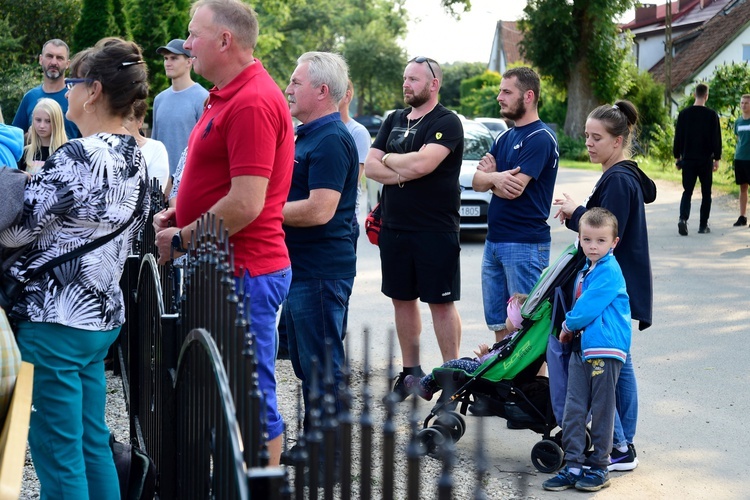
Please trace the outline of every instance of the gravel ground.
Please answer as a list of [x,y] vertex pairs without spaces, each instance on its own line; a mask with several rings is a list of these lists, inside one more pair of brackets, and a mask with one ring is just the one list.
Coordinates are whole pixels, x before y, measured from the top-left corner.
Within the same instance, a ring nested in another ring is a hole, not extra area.
[[[372,389],[371,414],[376,426],[373,433],[374,449],[373,451],[372,490],[374,499],[382,497],[382,466],[380,468],[382,436],[379,426],[385,421],[385,407],[380,401],[384,374],[375,372],[372,377],[376,384]],[[406,449],[410,428],[409,416],[411,404],[402,402],[394,419],[397,439],[395,458],[395,498],[406,498]],[[129,435],[128,422],[120,378],[107,371],[107,422],[119,441],[127,441]],[[290,446],[294,442],[296,427],[296,394],[297,380],[288,361],[278,361],[277,366],[277,376],[280,394],[294,395],[279,398],[280,410],[289,428],[288,442]],[[452,474],[454,485],[454,498],[461,499],[473,498],[477,483],[476,470],[473,453],[458,452]],[[518,491],[517,484],[524,479],[519,476],[504,480],[486,476],[483,481],[483,489],[487,499],[532,499]],[[420,465],[420,498],[436,498],[437,483],[441,475],[442,462],[425,456]],[[39,486],[28,451],[20,499],[39,499]],[[352,376],[353,414],[356,424],[362,407],[362,379],[361,372],[355,365]],[[355,426],[353,439],[354,461],[352,479],[356,491],[359,474],[359,437]],[[425,417],[420,413],[419,418]]]

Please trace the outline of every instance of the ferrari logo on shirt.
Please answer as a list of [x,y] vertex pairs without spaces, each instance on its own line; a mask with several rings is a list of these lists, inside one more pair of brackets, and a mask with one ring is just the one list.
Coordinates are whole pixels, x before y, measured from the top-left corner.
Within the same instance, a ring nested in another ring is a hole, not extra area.
[[441,132],[437,132],[436,135],[436,139],[439,140],[441,139],[443,134]]

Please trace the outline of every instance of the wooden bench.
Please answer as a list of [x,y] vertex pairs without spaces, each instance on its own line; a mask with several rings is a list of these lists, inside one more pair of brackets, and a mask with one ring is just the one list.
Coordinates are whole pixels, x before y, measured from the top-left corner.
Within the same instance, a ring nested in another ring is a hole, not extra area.
[[20,495],[23,471],[25,462],[32,399],[34,366],[27,362],[22,362],[17,378],[8,412],[0,436],[0,500],[17,500]]

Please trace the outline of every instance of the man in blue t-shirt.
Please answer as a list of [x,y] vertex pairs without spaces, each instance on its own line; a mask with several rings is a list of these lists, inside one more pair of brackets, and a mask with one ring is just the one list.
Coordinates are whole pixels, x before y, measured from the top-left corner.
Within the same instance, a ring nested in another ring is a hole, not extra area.
[[26,134],[33,121],[33,111],[40,98],[50,98],[56,101],[61,107],[63,112],[66,134],[69,139],[80,137],[80,133],[76,125],[65,117],[68,107],[68,102],[65,96],[67,92],[64,76],[70,62],[69,57],[69,47],[65,42],[59,39],[51,39],[44,43],[39,59],[43,72],[43,83],[27,92],[22,99],[13,120],[12,125],[22,129]]
[[515,126],[498,136],[491,151],[481,160],[473,180],[473,188],[480,193],[491,190],[493,194],[488,213],[488,229],[482,265],[482,288],[485,319],[489,329],[495,332],[497,342],[509,334],[505,326],[507,301],[515,293],[529,293],[549,261],[551,235],[547,221],[550,212],[559,156],[556,137],[553,131],[539,119],[537,108],[540,92],[540,77],[530,68],[520,67],[509,70],[503,75],[497,99],[504,117],[515,121]]
[[[298,127],[295,148],[295,160],[290,191],[283,211],[286,240],[292,266],[292,282],[283,310],[288,338],[289,355],[296,375],[301,380],[305,407],[305,431],[309,430],[309,396],[314,367],[312,358],[318,359],[317,380],[322,381],[326,362],[330,360],[335,380],[333,387],[337,415],[342,409],[339,395],[345,358],[343,341],[346,331],[346,313],[356,271],[356,258],[351,236],[359,166],[356,146],[340,117],[337,106],[347,90],[348,66],[339,55],[323,52],[309,52],[302,55],[286,89],[292,115],[303,123]],[[331,341],[329,351],[326,345],[327,340]]]

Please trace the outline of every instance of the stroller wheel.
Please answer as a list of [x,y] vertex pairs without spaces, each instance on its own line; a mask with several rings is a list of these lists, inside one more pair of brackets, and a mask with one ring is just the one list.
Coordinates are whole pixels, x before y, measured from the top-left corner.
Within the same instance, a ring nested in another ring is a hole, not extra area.
[[448,412],[441,413],[436,420],[437,424],[444,426],[452,430],[450,434],[458,434],[454,439],[455,442],[466,433],[466,423],[464,418],[460,413],[453,411],[446,411]]
[[442,430],[445,429],[451,439],[456,442],[462,437],[465,432],[466,428],[465,422],[462,416],[456,412],[450,411],[439,415],[434,425]]
[[440,448],[445,442],[445,437],[441,431],[434,427],[428,427],[419,431],[416,436],[420,450],[420,454],[425,455],[429,455],[434,457],[438,456]]
[[564,456],[563,450],[558,444],[551,440],[542,440],[534,445],[531,452],[531,460],[536,469],[544,473],[550,473],[554,472],[562,467]]
[[585,439],[586,447],[584,451],[588,451],[592,450],[593,446],[593,442],[589,427],[587,426],[585,430]]

